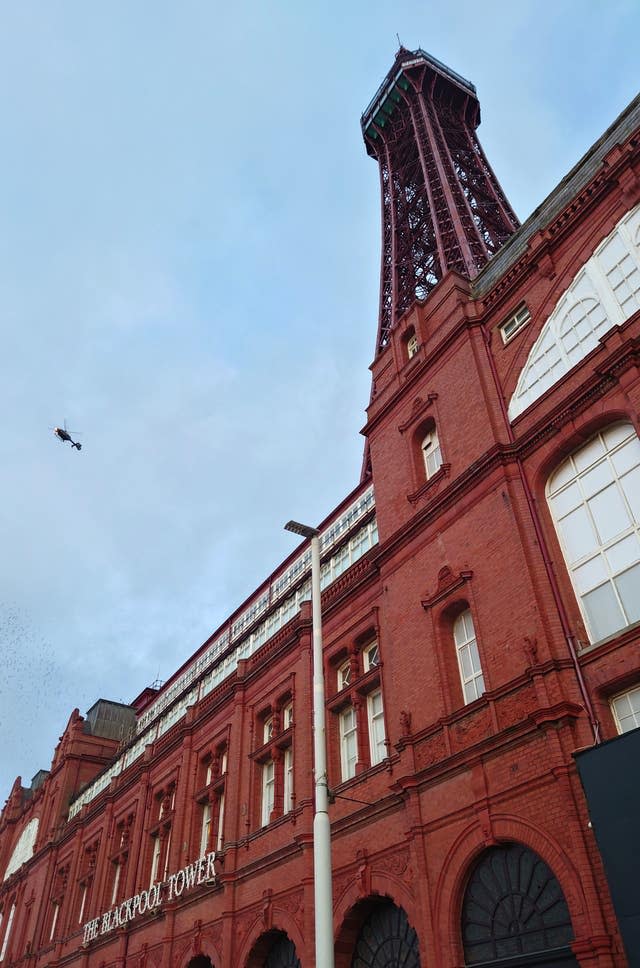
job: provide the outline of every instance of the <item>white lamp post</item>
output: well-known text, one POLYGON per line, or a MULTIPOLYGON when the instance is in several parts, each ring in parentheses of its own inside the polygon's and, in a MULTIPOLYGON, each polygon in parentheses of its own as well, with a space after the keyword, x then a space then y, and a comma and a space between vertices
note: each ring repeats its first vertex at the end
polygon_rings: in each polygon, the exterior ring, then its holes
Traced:
POLYGON ((328 788, 325 721, 325 688, 322 644, 319 530, 290 520, 285 526, 285 530, 311 539, 312 624, 313 632, 313 718, 315 809, 313 829, 315 921, 315 968, 334 968, 333 919, 330 825, 328 813, 328 788))

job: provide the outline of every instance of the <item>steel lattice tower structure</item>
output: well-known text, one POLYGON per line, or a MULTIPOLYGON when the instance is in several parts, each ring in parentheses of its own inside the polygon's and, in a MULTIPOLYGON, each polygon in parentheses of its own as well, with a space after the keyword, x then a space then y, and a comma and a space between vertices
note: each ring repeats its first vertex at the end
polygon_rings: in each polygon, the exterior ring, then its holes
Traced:
POLYGON ((382 204, 382 245, 380 311, 376 356, 388 342, 390 330, 416 299, 425 299, 449 268, 472 279, 519 225, 474 133, 480 122, 480 109, 475 86, 420 49, 413 52, 401 47, 392 67, 362 117, 361 124, 368 153, 379 161, 382 204))

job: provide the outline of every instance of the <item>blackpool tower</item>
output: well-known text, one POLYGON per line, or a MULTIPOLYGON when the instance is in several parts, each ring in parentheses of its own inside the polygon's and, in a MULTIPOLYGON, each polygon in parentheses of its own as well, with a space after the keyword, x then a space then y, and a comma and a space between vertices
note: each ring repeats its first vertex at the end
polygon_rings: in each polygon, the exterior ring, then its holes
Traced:
POLYGON ((420 49, 413 51, 400 47, 392 67, 362 117, 361 124, 367 150, 379 162, 382 205, 382 244, 380 310, 376 354, 386 345, 391 329, 417 298, 422 301, 450 268, 472 279, 520 224, 507 200, 474 133, 480 122, 480 108, 474 85, 420 49))

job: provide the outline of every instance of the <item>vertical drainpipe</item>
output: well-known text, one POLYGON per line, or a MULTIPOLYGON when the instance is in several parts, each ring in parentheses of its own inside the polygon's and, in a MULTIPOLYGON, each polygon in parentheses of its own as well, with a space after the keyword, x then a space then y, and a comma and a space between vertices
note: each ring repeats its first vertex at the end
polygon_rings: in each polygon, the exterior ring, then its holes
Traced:
MULTIPOLYGON (((515 459, 537 540, 540 548, 545 569, 568 648, 578 684, 593 734, 595 746, 600 743, 600 728, 579 662, 575 643, 568 616, 556 577, 533 494, 520 455, 516 454, 515 459)), ((488 361, 510 443, 515 444, 515 436, 513 432, 495 363, 490 347, 490 335, 482 321, 481 330, 488 361)))

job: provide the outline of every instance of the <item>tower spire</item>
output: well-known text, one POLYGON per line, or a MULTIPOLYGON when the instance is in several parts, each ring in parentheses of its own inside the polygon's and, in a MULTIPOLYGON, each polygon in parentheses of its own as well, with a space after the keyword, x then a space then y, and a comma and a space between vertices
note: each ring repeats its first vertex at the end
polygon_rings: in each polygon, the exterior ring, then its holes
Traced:
POLYGON ((474 85, 420 49, 412 52, 400 45, 393 65, 360 121, 367 150, 379 162, 382 203, 382 250, 380 315, 376 354, 387 344, 392 327, 416 299, 424 299, 450 268, 472 279, 519 225, 474 133, 480 121, 480 108, 474 85))

